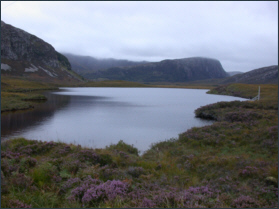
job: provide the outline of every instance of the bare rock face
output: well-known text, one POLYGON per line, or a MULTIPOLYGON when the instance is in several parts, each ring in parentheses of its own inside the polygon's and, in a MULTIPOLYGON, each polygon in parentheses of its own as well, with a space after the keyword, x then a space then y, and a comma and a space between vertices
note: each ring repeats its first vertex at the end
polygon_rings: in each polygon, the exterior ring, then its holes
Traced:
POLYGON ((209 58, 197 57, 190 58, 179 59, 169 60, 165 60, 158 62, 147 63, 135 66, 123 67, 116 67, 96 72, 84 74, 84 77, 91 79, 99 79, 120 80, 124 80, 142 82, 183 82, 199 80, 220 78, 224 78, 228 76, 228 75, 224 70, 221 64, 218 60, 209 58))
POLYGON ((36 36, 22 30, 11 25, 5 23, 1 20, 1 73, 12 75, 29 77, 34 79, 47 81, 56 80, 62 80, 71 81, 80 80, 81 78, 73 72, 71 70, 71 66, 69 62, 65 56, 57 52, 52 46, 36 36))

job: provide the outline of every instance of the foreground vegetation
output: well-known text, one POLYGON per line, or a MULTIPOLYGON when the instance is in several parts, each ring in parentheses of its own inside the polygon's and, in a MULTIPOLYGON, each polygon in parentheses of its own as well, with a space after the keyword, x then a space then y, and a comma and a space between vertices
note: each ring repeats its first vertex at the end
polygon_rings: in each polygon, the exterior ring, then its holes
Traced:
MULTIPOLYGON (((66 144, 59 142, 44 142, 20 138, 7 141, 1 143, 1 207, 15 207, 19 208, 36 207, 52 208, 69 207, 75 208, 86 207, 165 207, 170 208, 183 207, 192 208, 207 207, 226 208, 230 207, 239 208, 278 208, 278 94, 274 96, 267 95, 261 101, 251 102, 221 102, 198 108, 195 112, 197 117, 213 119, 217 121, 213 125, 197 128, 193 128, 179 135, 178 139, 172 139, 154 144, 151 148, 140 156, 137 149, 120 141, 103 149, 84 148, 78 145, 66 144)), ((244 85, 241 90, 245 93, 249 87, 244 85)))

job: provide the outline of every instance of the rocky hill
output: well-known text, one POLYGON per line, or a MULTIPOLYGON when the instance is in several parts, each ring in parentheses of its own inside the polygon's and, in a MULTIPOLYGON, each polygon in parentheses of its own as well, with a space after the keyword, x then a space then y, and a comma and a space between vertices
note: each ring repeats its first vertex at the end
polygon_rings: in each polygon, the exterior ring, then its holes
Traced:
POLYGON ((81 80, 81 77, 71 70, 71 65, 68 60, 65 56, 57 52, 52 46, 36 36, 22 30, 6 23, 1 20, 1 74, 6 75, 23 76, 29 79, 35 80, 46 81, 65 81, 69 82, 81 80))
POLYGON ((220 83, 222 84, 237 83, 256 84, 278 84, 278 65, 274 65, 272 66, 264 67, 257 69, 241 74, 235 75, 231 77, 225 79, 220 83))
POLYGON ((93 57, 76 55, 68 53, 63 53, 63 55, 67 57, 72 66, 72 70, 76 72, 81 75, 83 75, 86 73, 95 72, 106 69, 114 67, 134 66, 147 63, 148 62, 142 61, 143 62, 138 62, 126 60, 112 59, 113 58, 105 59, 98 59, 93 57))
POLYGON ((141 82, 186 82, 190 81, 199 80, 219 78, 223 78, 228 76, 224 70, 221 64, 218 60, 208 58, 196 57, 192 57, 194 58, 189 58, 169 60, 164 60, 160 62, 155 62, 138 65, 137 66, 119 67, 110 68, 105 70, 89 73, 84 74, 84 77, 88 79, 103 80, 123 80, 141 82))

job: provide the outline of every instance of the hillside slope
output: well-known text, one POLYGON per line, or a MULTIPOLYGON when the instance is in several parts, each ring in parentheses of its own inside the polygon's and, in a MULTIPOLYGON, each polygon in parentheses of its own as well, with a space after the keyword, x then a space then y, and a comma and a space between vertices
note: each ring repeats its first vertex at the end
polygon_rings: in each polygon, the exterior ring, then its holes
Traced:
POLYGON ((8 75, 24 77, 32 80, 47 81, 51 82, 54 81, 66 81, 68 82, 81 80, 81 77, 71 70, 71 65, 68 60, 65 56, 57 52, 52 46, 41 39, 31 34, 13 26, 1 21, 1 75, 8 75))
POLYGON ((221 64, 218 60, 208 58, 196 57, 179 59, 169 60, 164 60, 160 62, 156 62, 139 65, 135 66, 125 67, 116 67, 97 72, 84 74, 85 78, 92 79, 123 80, 141 82, 185 82, 189 81, 209 79, 216 78, 223 78, 228 76, 224 70, 221 64))
POLYGON ((221 82, 221 84, 236 83, 256 84, 278 84, 278 65, 272 65, 274 66, 263 67, 258 69, 252 70, 248 72, 241 74, 235 75, 226 79, 221 82))

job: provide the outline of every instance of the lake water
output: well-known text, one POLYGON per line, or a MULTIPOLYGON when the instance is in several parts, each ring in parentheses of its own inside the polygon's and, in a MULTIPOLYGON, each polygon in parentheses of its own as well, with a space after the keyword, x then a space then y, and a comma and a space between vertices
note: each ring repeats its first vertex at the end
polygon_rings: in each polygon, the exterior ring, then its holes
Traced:
POLYGON ((60 141, 68 143, 72 143, 94 148, 103 148, 111 144, 115 144, 121 140, 138 148, 142 152, 150 148, 150 144, 173 138, 177 138, 179 134, 190 128, 203 126, 212 124, 211 121, 203 120, 195 117, 194 110, 201 106, 221 101, 245 100, 245 99, 228 96, 206 94, 207 90, 164 88, 86 88, 61 88, 62 91, 44 93, 48 97, 48 101, 39 105, 32 111, 27 111, 1 114, 1 140, 4 140, 16 137, 24 137, 28 139, 33 139, 45 141, 60 141))

